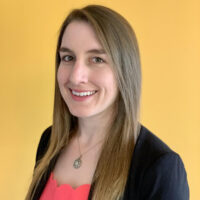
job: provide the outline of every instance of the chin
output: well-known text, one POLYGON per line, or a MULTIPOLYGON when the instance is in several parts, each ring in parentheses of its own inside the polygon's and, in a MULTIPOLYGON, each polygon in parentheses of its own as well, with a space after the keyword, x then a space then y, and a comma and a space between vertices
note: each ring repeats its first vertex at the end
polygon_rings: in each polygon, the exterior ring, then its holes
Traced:
POLYGON ((78 118, 86 118, 92 116, 92 113, 87 111, 82 111, 78 110, 80 111, 75 110, 71 111, 73 110, 70 110, 70 113, 74 116, 78 118))

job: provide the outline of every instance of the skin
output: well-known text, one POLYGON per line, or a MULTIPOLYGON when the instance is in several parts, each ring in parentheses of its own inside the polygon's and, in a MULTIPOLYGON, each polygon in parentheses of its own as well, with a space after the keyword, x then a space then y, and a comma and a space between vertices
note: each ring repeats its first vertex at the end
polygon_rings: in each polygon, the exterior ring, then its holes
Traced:
POLYGON ((78 117, 78 130, 76 134, 76 137, 71 139, 70 142, 61 154, 55 166, 54 173, 54 179, 56 179, 58 185, 68 183, 74 188, 84 184, 90 184, 99 158, 102 142, 98 143, 100 141, 104 138, 106 131, 105 131, 113 117, 115 107, 114 104, 118 94, 118 90, 116 80, 112 68, 112 63, 100 44, 92 27, 87 22, 79 21, 72 21, 67 27, 63 36, 59 53, 61 60, 58 70, 57 79, 61 94, 72 115, 78 117), (95 94, 81 101, 73 100, 71 90, 79 91, 96 91, 95 94), (92 150, 82 156, 83 165, 78 169, 74 169, 72 165, 75 159, 79 157, 80 155, 77 137, 78 137, 81 151, 83 153, 92 147, 92 150))
POLYGON ((65 31, 62 39, 60 55, 61 59, 57 75, 58 82, 61 94, 71 113, 79 119, 79 131, 80 135, 86 135, 85 140, 87 136, 90 140, 94 135, 98 138, 102 138, 96 135, 102 135, 102 132, 105 132, 105 128, 112 116, 112 113, 114 109, 114 102, 116 99, 118 93, 117 84, 112 69, 112 65, 110 59, 105 53, 89 52, 94 49, 101 50, 103 49, 97 38, 95 33, 92 28, 88 23, 79 21, 74 21, 69 24, 65 31), (93 96, 81 102, 73 100, 70 89, 85 91, 98 91, 93 96), (70 51, 66 51, 66 49, 70 49, 70 51))

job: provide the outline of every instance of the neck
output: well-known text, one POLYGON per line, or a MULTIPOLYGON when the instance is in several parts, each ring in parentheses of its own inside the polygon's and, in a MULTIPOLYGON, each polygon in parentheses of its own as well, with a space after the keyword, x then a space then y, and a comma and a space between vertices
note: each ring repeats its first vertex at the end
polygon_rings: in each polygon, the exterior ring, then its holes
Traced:
POLYGON ((99 115, 98 115, 86 118, 78 118, 78 130, 77 134, 79 135, 80 143, 85 144, 87 145, 96 143, 104 138, 105 138, 108 129, 112 121, 113 115, 103 114, 99 115))

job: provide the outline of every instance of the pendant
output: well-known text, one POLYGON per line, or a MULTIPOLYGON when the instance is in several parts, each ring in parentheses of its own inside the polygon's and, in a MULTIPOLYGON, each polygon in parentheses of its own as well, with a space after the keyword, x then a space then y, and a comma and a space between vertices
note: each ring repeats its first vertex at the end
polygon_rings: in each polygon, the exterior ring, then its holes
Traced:
POLYGON ((73 167, 76 169, 80 168, 82 163, 81 156, 75 160, 73 164, 73 167))

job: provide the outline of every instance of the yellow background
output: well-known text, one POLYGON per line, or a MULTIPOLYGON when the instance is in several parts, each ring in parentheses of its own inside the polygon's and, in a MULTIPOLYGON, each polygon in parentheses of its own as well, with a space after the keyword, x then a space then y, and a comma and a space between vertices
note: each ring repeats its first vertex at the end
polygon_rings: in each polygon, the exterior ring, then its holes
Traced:
POLYGON ((122 0, 106 0, 102 1, 76 0, 72 1, 66 0, 36 0, 32 1, 22 0, 13 1, 0 0, 0 114, 1 127, 0 136, 1 177, 0 188, 0 199, 9 200, 19 200, 24 199, 30 181, 35 159, 36 148, 42 132, 52 121, 54 82, 54 58, 56 42, 59 27, 69 10, 91 3, 106 5, 121 13, 132 25, 138 38, 141 53, 143 77, 142 110, 141 119, 142 123, 163 140, 182 157, 187 171, 190 188, 191 200, 199 200, 200 162, 200 82, 199 78, 200 72, 200 0, 122 0))

